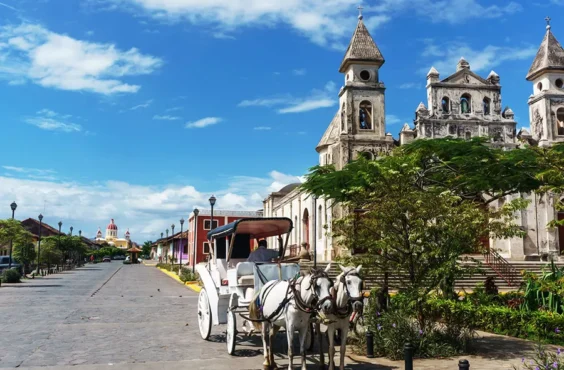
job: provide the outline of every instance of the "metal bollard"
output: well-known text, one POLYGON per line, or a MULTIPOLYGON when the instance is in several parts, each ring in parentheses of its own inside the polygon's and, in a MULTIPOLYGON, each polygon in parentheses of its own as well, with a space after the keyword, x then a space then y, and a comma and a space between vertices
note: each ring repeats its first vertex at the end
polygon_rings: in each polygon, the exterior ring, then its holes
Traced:
POLYGON ((373 333, 369 331, 367 331, 366 334, 366 343, 367 349, 366 347, 367 353, 367 358, 374 358, 374 348, 373 333))
POLYGON ((405 369, 406 370, 413 370, 413 360, 414 348, 411 343, 407 342, 404 346, 405 369))
POLYGON ((468 360, 462 359, 464 360, 459 360, 459 370, 468 370, 470 369, 470 365, 468 360))

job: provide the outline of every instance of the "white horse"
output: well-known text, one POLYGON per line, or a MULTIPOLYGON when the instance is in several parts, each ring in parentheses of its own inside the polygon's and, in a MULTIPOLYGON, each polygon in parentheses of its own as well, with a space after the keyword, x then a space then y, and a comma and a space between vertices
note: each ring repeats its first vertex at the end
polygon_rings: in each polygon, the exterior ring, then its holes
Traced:
MULTIPOLYGON (((345 268, 340 266, 342 273, 336 278, 333 293, 335 301, 334 311, 326 316, 327 324, 327 332, 329 344, 328 354, 329 360, 329 370, 334 370, 335 366, 334 360, 335 350, 335 331, 340 330, 340 370, 344 370, 344 366, 346 343, 349 330, 349 320, 352 313, 361 314, 363 307, 363 299, 362 290, 363 282, 359 275, 362 266, 360 264, 357 268, 351 267, 345 268)), ((323 342, 320 330, 320 324, 316 323, 316 328, 319 340, 320 356, 320 366, 324 368, 323 342)))
POLYGON ((333 310, 333 306, 331 294, 332 282, 327 273, 330 268, 330 264, 324 271, 318 270, 312 270, 310 274, 291 281, 271 281, 264 285, 255 295, 249 307, 249 318, 253 320, 254 325, 257 330, 261 330, 265 360, 263 364, 265 369, 276 369, 272 348, 273 339, 281 326, 286 328, 288 344, 289 370, 293 369, 293 354, 292 347, 295 330, 299 332, 300 351, 302 362, 302 370, 306 370, 306 339, 309 332, 311 316, 318 310, 328 313, 333 310))

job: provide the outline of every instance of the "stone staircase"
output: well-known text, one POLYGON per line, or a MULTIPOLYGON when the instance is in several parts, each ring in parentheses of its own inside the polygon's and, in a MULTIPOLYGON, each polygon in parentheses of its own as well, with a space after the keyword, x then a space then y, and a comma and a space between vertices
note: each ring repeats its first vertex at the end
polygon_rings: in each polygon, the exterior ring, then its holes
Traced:
MULTIPOLYGON (((549 268, 550 262, 530 261, 515 261, 509 260, 507 261, 516 271, 514 282, 511 286, 494 270, 486 263, 483 256, 471 256, 479 262, 462 262, 465 266, 472 267, 476 267, 481 264, 482 273, 476 273, 456 282, 456 289, 470 291, 479 283, 483 283, 487 277, 494 277, 495 283, 500 291, 511 291, 518 290, 520 284, 523 280, 521 274, 522 270, 533 272, 541 275, 543 268, 549 268)), ((366 289, 371 289, 382 285, 383 279, 383 274, 370 274, 365 276, 365 285, 366 289)), ((329 274, 333 279, 342 272, 336 263, 332 263, 329 274)), ((304 268, 313 267, 313 262, 302 262, 300 265, 304 268)), ((397 280, 397 275, 390 273, 389 278, 390 284, 397 280)), ((318 268, 326 268, 328 262, 317 262, 318 268)), ((559 268, 564 267, 564 262, 554 262, 559 268)))

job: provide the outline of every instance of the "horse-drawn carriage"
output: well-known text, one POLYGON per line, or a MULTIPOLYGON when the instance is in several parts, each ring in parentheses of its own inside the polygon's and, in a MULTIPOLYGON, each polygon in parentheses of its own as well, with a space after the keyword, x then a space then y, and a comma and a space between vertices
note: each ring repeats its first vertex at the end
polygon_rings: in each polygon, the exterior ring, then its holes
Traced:
POLYGON ((280 258, 284 256, 292 228, 292 220, 288 218, 255 218, 239 220, 210 231, 207 236, 211 244, 208 263, 195 266, 203 284, 198 301, 198 320, 201 337, 205 340, 209 339, 212 326, 227 324, 226 340, 228 353, 234 354, 239 328, 249 336, 253 331, 253 327, 261 330, 265 352, 265 366, 275 364, 270 347, 272 338, 281 327, 285 327, 288 338, 290 365, 292 361, 292 342, 295 331, 299 332, 303 366, 305 366, 305 351, 313 346, 313 324, 318 313, 322 311, 331 318, 338 314, 338 305, 345 303, 346 309, 345 315, 350 315, 352 306, 348 298, 352 290, 357 296, 361 294, 361 281, 358 277, 358 269, 343 269, 338 286, 342 286, 340 293, 344 298, 340 298, 337 286, 333 289, 333 282, 327 274, 329 267, 324 271, 313 271, 305 276, 300 276, 300 266, 296 263, 256 263, 247 261, 255 240, 272 237, 277 237, 280 258), (237 314, 243 318, 242 325, 237 325, 237 314), (353 288, 350 279, 355 279, 353 288), (269 337, 269 345, 264 341, 269 337))

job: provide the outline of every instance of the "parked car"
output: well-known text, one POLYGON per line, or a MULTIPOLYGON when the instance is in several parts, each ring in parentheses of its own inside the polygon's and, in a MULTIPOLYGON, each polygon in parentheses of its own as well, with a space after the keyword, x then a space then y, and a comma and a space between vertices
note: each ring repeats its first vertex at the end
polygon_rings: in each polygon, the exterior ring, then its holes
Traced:
POLYGON ((125 260, 126 257, 122 255, 118 255, 120 256, 114 256, 114 258, 112 259, 117 260, 125 260))
POLYGON ((111 257, 109 256, 104 256, 102 262, 111 262, 111 257))
MULTIPOLYGON (((8 256, 0 256, 0 274, 4 269, 8 269, 10 260, 10 257, 8 256)), ((16 261, 12 258, 12 268, 15 269, 16 269, 21 272, 22 266, 16 261)))

